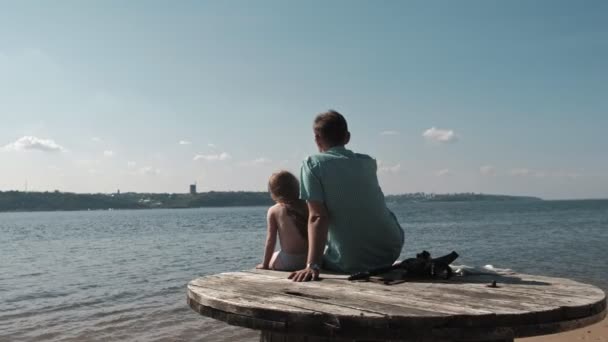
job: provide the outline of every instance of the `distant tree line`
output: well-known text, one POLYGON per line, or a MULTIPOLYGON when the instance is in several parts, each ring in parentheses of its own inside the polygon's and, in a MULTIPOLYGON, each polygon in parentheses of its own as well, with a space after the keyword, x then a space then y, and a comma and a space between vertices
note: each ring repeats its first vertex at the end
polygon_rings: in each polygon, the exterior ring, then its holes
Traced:
POLYGON ((386 201, 390 203, 426 202, 455 202, 460 201, 464 202, 475 201, 536 201, 543 199, 537 197, 525 196, 498 195, 475 193, 464 193, 440 194, 426 193, 418 192, 420 193, 415 193, 395 195, 390 195, 386 196, 386 201))
POLYGON ((267 192, 208 192, 191 195, 190 194, 144 193, 98 194, 82 194, 59 192, 33 192, 7 191, 0 193, 0 211, 44 211, 67 210, 96 210, 119 209, 178 208, 215 207, 244 206, 264 206, 272 204, 272 200, 267 192))
MULTIPOLYGON (((196 194, 140 193, 100 194, 80 194, 55 191, 51 192, 44 192, 0 191, 0 211, 39 211, 133 209, 168 208, 228 207, 239 206, 270 206, 273 202, 267 192, 248 192, 244 191, 232 192, 221 192, 213 191, 196 194)), ((437 194, 415 193, 414 194, 390 195, 386 197, 388 203, 397 204, 415 202, 462 201, 485 201, 540 200, 539 198, 531 197, 477 194, 471 193, 447 194, 437 194)))

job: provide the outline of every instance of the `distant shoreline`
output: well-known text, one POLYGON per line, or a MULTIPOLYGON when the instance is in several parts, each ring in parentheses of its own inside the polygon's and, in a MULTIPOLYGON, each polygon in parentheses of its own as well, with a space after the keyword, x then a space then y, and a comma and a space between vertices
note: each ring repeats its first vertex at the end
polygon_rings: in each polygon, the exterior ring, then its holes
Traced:
MULTIPOLYGON (((169 209, 219 207, 269 206, 273 204, 272 200, 267 192, 239 191, 214 191, 191 194, 143 193, 81 194, 55 191, 51 192, 44 192, 0 191, 0 212, 70 211, 107 210, 136 209, 169 209)), ((537 197, 482 194, 468 193, 444 194, 410 193, 412 194, 389 195, 385 197, 388 204, 394 204, 428 202, 519 201, 543 201, 537 197)))

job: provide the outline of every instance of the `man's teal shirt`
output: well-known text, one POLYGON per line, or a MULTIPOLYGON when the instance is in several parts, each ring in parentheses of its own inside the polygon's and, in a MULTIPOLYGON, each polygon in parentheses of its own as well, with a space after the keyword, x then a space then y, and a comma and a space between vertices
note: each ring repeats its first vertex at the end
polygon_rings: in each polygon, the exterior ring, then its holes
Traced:
POLYGON ((303 163, 301 170, 300 196, 302 200, 323 202, 326 206, 329 214, 329 234, 322 267, 332 270, 351 273, 390 265, 399 257, 404 241, 404 233, 393 213, 386 206, 385 199, 377 178, 377 162, 368 155, 355 153, 343 147, 339 146, 309 157, 303 163))

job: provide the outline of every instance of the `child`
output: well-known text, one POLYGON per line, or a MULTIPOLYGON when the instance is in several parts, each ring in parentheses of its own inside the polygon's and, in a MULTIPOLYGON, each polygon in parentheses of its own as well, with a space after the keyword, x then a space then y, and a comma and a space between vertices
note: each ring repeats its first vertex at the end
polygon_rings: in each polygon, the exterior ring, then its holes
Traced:
POLYGON ((267 210, 267 235, 263 263, 255 268, 289 271, 299 270, 306 266, 308 248, 307 235, 308 211, 305 201, 299 200, 299 182, 294 175, 286 171, 280 171, 270 176, 268 187, 271 197, 277 203, 267 210), (281 250, 274 253, 277 234, 279 238, 281 250))

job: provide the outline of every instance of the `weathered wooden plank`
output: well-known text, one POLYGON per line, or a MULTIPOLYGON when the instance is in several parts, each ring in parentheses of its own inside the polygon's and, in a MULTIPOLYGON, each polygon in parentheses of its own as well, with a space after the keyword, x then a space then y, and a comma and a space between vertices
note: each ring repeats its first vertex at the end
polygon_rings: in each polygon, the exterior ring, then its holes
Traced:
MULTIPOLYGON (((496 323, 493 315, 484 320, 479 319, 482 317, 475 317, 457 316, 451 317, 447 320, 429 320, 433 317, 423 317, 423 320, 407 320, 397 314, 397 316, 392 316, 388 327, 384 321, 382 322, 356 319, 356 322, 344 317, 334 316, 333 320, 336 327, 333 331, 334 335, 339 335, 342 330, 355 331, 361 329, 360 325, 366 324, 366 329, 381 326, 392 329, 396 327, 401 331, 409 327, 411 330, 434 327, 465 326, 484 326, 493 327, 496 323)), ((206 286, 221 288, 229 286, 239 280, 247 284, 248 291, 254 291, 253 295, 257 295, 265 301, 274 293, 283 291, 279 287, 284 286, 274 279, 269 279, 265 282, 258 279, 248 279, 242 275, 236 274, 232 274, 235 278, 226 275, 218 282, 209 281, 206 286), (261 282, 261 284, 253 284, 251 283, 261 282), (269 294, 263 291, 271 291, 269 294)), ((291 304, 297 306, 302 306, 302 301, 317 301, 324 296, 328 301, 330 306, 334 302, 340 302, 340 295, 344 296, 343 291, 337 294, 323 292, 329 289, 322 287, 315 292, 316 298, 306 298, 308 297, 297 298, 291 304)), ((292 327, 291 331, 306 331, 305 326, 310 323, 300 319, 296 319, 288 325, 292 327)), ((287 281, 286 284, 290 286, 297 286, 305 288, 309 288, 312 284, 317 285, 321 285, 321 283, 313 284, 315 283, 295 284, 287 281)), ((526 320, 527 317, 522 316, 518 316, 519 320, 514 323, 520 323, 526 320)), ((386 306, 374 309, 388 311, 386 306)), ((287 314, 286 321, 290 320, 287 314)), ((386 300, 393 300, 390 297, 386 300)), ((240 290, 242 293, 246 290, 240 290)))
MULTIPOLYGON (((489 288, 481 284, 466 284, 469 286, 456 286, 452 283, 431 283, 423 284, 424 290, 419 289, 421 283, 409 283, 391 287, 391 293, 400 294, 405 292, 409 295, 421 293, 431 293, 431 297, 445 301, 450 298, 460 303, 467 299, 462 296, 472 297, 473 292, 477 292, 475 308, 486 309, 491 309, 495 307, 518 309, 525 311, 536 310, 543 308, 547 310, 556 309, 560 307, 576 307, 580 309, 582 305, 593 301, 602 302, 605 298, 604 292, 599 289, 572 281, 568 281, 569 284, 575 284, 576 286, 553 285, 556 291, 548 291, 544 289, 549 286, 542 285, 537 288, 527 287, 511 284, 501 284, 499 288, 489 288), (565 293, 558 293, 561 289, 565 293), (520 304, 513 305, 514 301, 520 304), (483 304, 489 304, 485 308, 483 304)), ((386 286, 371 283, 366 285, 364 291, 377 289, 386 290, 386 286)), ((544 278, 543 279, 555 282, 555 278, 544 278)), ((336 283, 337 286, 343 286, 343 283, 336 283)), ((323 287, 329 287, 324 282, 323 287)), ((503 312, 507 314, 516 312, 503 312)))
POLYGON ((286 322, 267 320, 249 316, 226 312, 220 310, 200 303, 188 296, 187 301, 190 307, 195 311, 204 316, 223 321, 229 324, 258 330, 271 331, 286 331, 286 322))
POLYGON ((194 293, 205 296, 221 295, 217 292, 225 292, 221 297, 236 298, 242 299, 246 298, 250 301, 259 304, 263 304, 267 303, 285 305, 297 309, 303 309, 303 311, 324 312, 329 312, 346 316, 366 317, 373 316, 384 317, 386 314, 360 307, 355 307, 333 303, 324 304, 326 303, 317 299, 323 298, 316 295, 306 298, 301 298, 301 292, 278 289, 273 290, 266 287, 259 287, 251 285, 243 288, 233 288, 226 285, 226 280, 231 281, 233 279, 217 280, 211 279, 205 282, 191 283, 189 289, 194 293))
POLYGON ((353 293, 345 293, 344 289, 328 288, 323 287, 311 289, 311 283, 297 283, 289 282, 285 284, 264 281, 262 280, 245 276, 234 275, 228 276, 223 280, 209 279, 203 284, 199 283, 198 285, 212 288, 225 287, 226 283, 231 283, 239 279, 246 279, 248 286, 244 288, 233 289, 234 293, 259 294, 259 300, 264 301, 269 299, 270 297, 288 295, 289 297, 284 304, 288 303, 296 307, 300 305, 308 306, 312 305, 317 309, 326 306, 333 311, 347 309, 353 312, 355 317, 364 316, 368 313, 372 313, 377 316, 387 316, 393 314, 399 314, 422 317, 435 316, 447 316, 430 310, 411 308, 406 308, 394 305, 390 302, 380 303, 366 300, 369 298, 353 293))
POLYGON ((511 340, 516 336, 528 336, 566 330, 599 321, 606 313, 606 298, 604 292, 594 287, 573 281, 556 278, 511 274, 501 280, 498 288, 487 288, 488 277, 456 278, 447 282, 409 282, 392 286, 387 286, 372 282, 349 282, 344 275, 323 274, 324 280, 319 282, 295 283, 286 279, 287 273, 261 270, 245 272, 235 272, 200 278, 188 284, 188 301, 191 307, 199 313, 237 325, 286 334, 293 334, 340 339, 356 338, 411 341, 444 340, 454 341, 511 340))
MULTIPOLYGON (((331 331, 333 335, 339 335, 341 331, 358 332, 358 336, 363 336, 371 329, 390 329, 390 321, 386 319, 386 315, 377 313, 366 309, 353 309, 347 306, 341 306, 334 303, 321 301, 317 298, 302 298, 298 296, 277 294, 276 292, 269 292, 260 287, 250 286, 246 289, 228 290, 225 282, 219 282, 215 279, 208 279, 208 282, 197 282, 189 287, 189 296, 195 298, 199 301, 231 313, 259 318, 263 320, 280 320, 290 327, 290 332, 309 332, 311 326, 322 326, 324 331, 331 331), (213 300, 217 297, 226 298, 226 303, 218 305, 212 301, 207 302, 207 296, 213 300), (265 309, 252 313, 251 302, 257 300, 257 307, 265 309), (305 311, 300 309, 314 311, 315 315, 300 315, 305 311), (287 309, 276 308, 277 304, 286 305, 291 308, 287 309), (271 303, 273 307, 265 304, 271 303)), ((416 314, 424 319, 438 315, 431 312, 420 313, 416 314)), ((229 283, 233 283, 234 279, 229 279, 229 283)), ((420 322, 415 326, 421 326, 420 322)))
MULTIPOLYGON (((479 310, 468 307, 464 304, 441 303, 441 308, 431 307, 440 303, 434 300, 429 301, 423 296, 417 298, 405 297, 393 297, 388 293, 372 294, 364 289, 358 289, 355 287, 347 290, 344 286, 349 283, 343 283, 338 286, 331 286, 324 282, 294 283, 290 281, 285 282, 287 286, 274 280, 264 280, 257 276, 240 273, 233 273, 231 274, 225 274, 226 283, 232 283, 240 279, 246 279, 248 286, 252 286, 258 289, 271 289, 276 292, 290 291, 314 295, 320 299, 324 299, 333 303, 345 303, 341 300, 352 302, 348 305, 357 305, 357 303, 363 303, 366 305, 379 304, 383 307, 381 309, 389 315, 409 315, 413 310, 428 312, 424 315, 433 315, 433 313, 439 313, 441 317, 450 314, 476 314, 481 315, 494 313, 490 311, 479 310)), ((302 296, 300 300, 310 300, 310 296, 302 296)), ((224 284, 216 283, 215 286, 221 286, 224 284)))
MULTIPOLYGON (((505 316, 504 319, 508 318, 512 319, 516 323, 523 320, 527 321, 531 318, 529 314, 525 314, 525 312, 518 312, 523 315, 509 317, 505 316)), ((562 319, 568 317, 562 317, 563 315, 559 312, 553 312, 556 310, 547 310, 551 316, 547 316, 546 319, 552 318, 553 319, 562 319)), ((457 320, 452 320, 452 322, 457 321, 461 324, 463 322, 470 325, 474 323, 466 323, 467 322, 466 318, 459 317, 457 320)), ((485 320, 474 319, 475 324, 482 324, 485 320)), ((415 304, 419 304, 424 301, 418 299, 414 299, 415 304)), ((388 298, 386 299, 392 302, 388 303, 394 302, 395 298, 388 298)), ((320 290, 326 290, 330 287, 325 286, 326 288, 320 290)), ((332 296, 334 300, 338 299, 332 296)), ((425 303, 422 303, 426 306, 429 306, 425 303)), ((412 304, 411 300, 408 304, 412 304)), ((326 285, 328 284, 323 284, 326 285)), ((309 286, 311 285, 306 285, 309 286)), ((356 298, 359 299, 361 298, 356 298)))
MULTIPOLYGON (((524 301, 512 296, 506 299, 492 298, 493 295, 472 297, 467 293, 461 293, 461 286, 454 287, 449 284, 443 284, 444 286, 433 288, 431 284, 414 283, 410 284, 404 284, 388 287, 383 285, 362 283, 354 283, 349 286, 362 287, 348 297, 352 299, 363 300, 366 294, 376 298, 368 297, 364 299, 392 305, 402 305, 412 308, 427 309, 433 307, 433 311, 449 310, 456 307, 456 311, 452 310, 447 312, 453 314, 493 314, 498 313, 509 314, 526 313, 530 311, 552 311, 560 308, 552 303, 536 303, 532 300, 536 297, 531 297, 524 301), (402 294, 407 291, 407 295, 402 294), (438 304, 440 308, 435 308, 438 304)), ((325 294, 337 301, 336 292, 344 292, 344 283, 334 284, 323 282, 307 283, 306 288, 314 287, 317 293, 333 291, 334 295, 325 294)), ((263 285, 262 276, 249 276, 239 273, 236 277, 249 277, 252 283, 256 283, 260 286, 272 286, 273 284, 263 285)))
MULTIPOLYGON (((477 283, 485 285, 490 284, 493 280, 497 280, 501 288, 511 288, 513 289, 528 288, 532 291, 543 291, 561 296, 568 294, 569 296, 587 298, 589 294, 594 294, 603 296, 603 291, 599 288, 568 279, 533 275, 519 274, 511 271, 507 272, 502 271, 494 275, 471 275, 463 277, 459 276, 454 277, 447 282, 438 280, 432 281, 407 281, 406 284, 415 284, 419 283, 426 284, 433 286, 441 285, 445 283, 450 284, 460 283, 467 284, 473 284, 477 283), (559 291, 553 291, 559 287, 559 291)), ((268 270, 261 270, 256 269, 243 271, 244 272, 257 274, 277 279, 285 279, 289 274, 289 272, 284 272, 268 270)), ((326 281, 332 282, 338 280, 337 284, 347 280, 348 275, 341 274, 323 273, 322 276, 326 281)), ((404 287, 395 287, 396 291, 404 287)))

